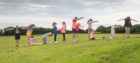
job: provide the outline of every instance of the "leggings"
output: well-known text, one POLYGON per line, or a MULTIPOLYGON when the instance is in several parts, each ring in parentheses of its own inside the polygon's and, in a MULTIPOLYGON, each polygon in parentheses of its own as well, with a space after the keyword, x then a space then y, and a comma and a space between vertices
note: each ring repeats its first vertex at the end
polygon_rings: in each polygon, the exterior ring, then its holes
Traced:
POLYGON ((63 41, 67 40, 66 39, 65 36, 65 33, 62 33, 63 37, 63 41))
POLYGON ((56 41, 57 35, 56 33, 54 36, 54 41, 56 41))

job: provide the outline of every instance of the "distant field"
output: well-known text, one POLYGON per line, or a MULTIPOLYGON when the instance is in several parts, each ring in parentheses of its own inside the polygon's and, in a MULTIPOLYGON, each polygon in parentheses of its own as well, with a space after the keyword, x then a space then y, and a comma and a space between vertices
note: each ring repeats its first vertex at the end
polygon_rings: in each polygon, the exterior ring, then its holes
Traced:
MULTIPOLYGON (((14 36, 0 36, 0 63, 140 63, 140 34, 131 34, 131 38, 126 39, 125 37, 124 39, 122 34, 117 34, 117 38, 114 40, 105 39, 92 41, 86 40, 88 39, 86 34, 79 34, 79 38, 78 43, 72 43, 72 38, 71 40, 72 35, 70 34, 68 34, 66 43, 63 43, 62 40, 62 36, 60 35, 58 35, 58 39, 57 39, 59 43, 57 44, 53 44, 55 43, 44 45, 32 46, 28 46, 26 42, 26 37, 24 36, 21 37, 20 47, 16 48, 15 45, 15 43, 14 36)), ((103 37, 107 37, 110 35, 108 34, 96 34, 96 37, 99 38, 103 37)), ((41 38, 43 36, 39 35, 37 35, 35 36, 40 37, 37 41, 38 42, 42 42, 41 38)), ((52 41, 53 37, 49 37, 51 38, 48 38, 48 41, 52 41)))

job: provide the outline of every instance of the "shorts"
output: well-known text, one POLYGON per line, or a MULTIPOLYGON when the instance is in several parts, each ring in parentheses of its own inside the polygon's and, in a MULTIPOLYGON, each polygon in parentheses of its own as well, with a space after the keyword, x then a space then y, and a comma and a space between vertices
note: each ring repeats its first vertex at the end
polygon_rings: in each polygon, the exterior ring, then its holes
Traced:
POLYGON ((79 32, 77 30, 72 28, 72 32, 75 33, 79 32))
POLYGON ((125 30, 130 30, 131 27, 127 27, 126 25, 125 30))
POLYGON ((89 35, 91 33, 93 29, 91 28, 88 28, 87 30, 89 35))
POLYGON ((17 33, 15 35, 15 40, 20 40, 20 35, 21 34, 17 33))

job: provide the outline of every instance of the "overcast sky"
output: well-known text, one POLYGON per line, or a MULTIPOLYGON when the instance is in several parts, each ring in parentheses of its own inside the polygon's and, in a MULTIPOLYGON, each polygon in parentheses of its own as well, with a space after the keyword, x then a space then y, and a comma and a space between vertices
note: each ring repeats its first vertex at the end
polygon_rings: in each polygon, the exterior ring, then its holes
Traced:
MULTIPOLYGON (((88 28, 86 23, 89 18, 93 18, 95 20, 101 21, 99 22, 94 24, 93 28, 95 28, 101 25, 107 26, 115 24, 119 24, 121 25, 124 23, 122 22, 116 22, 116 20, 123 18, 124 18, 127 16, 131 16, 133 19, 140 20, 140 7, 139 9, 140 4, 140 0, 0 0, 0 28, 2 28, 10 26, 15 26, 17 25, 22 26, 26 26, 30 24, 36 24, 36 26, 47 27, 51 27, 51 23, 55 20, 58 24, 58 28, 60 26, 62 21, 66 21, 68 29, 71 29, 71 24, 73 17, 77 16, 78 17, 86 17, 78 22, 84 25, 84 29, 88 28)), ((139 24, 134 22, 133 24, 139 24)))

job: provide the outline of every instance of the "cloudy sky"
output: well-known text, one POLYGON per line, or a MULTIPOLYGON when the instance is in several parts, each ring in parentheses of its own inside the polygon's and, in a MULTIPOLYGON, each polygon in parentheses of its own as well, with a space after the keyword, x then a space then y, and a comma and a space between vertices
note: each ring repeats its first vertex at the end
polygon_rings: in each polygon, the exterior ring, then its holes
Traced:
MULTIPOLYGON (((84 29, 86 29, 87 26, 86 21, 90 18, 94 18, 92 19, 97 20, 101 22, 95 23, 93 27, 95 28, 101 25, 107 26, 115 24, 118 24, 123 25, 123 22, 116 22, 116 20, 123 18, 127 17, 125 16, 130 16, 135 19, 138 20, 140 20, 140 7, 139 9, 140 4, 140 0, 0 0, 0 28, 2 28, 10 26, 15 26, 17 25, 22 26, 26 26, 33 23, 34 24, 36 24, 36 26, 47 27, 51 27, 51 23, 55 20, 58 24, 58 28, 60 26, 62 21, 66 21, 68 29, 71 29, 71 21, 75 16, 82 17, 86 17, 78 22, 84 25, 84 29)), ((139 24, 134 22, 133 24, 139 24)))

